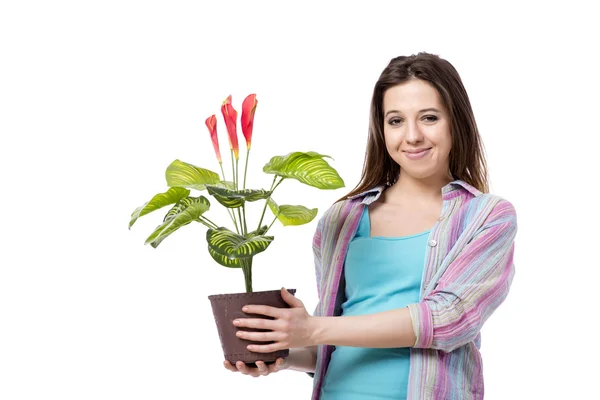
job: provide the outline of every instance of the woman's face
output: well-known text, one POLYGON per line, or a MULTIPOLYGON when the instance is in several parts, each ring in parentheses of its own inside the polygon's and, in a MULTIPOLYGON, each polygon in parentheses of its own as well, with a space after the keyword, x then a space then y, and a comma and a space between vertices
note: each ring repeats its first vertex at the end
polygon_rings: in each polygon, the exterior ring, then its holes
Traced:
POLYGON ((416 78, 390 88, 384 93, 383 106, 383 123, 386 148, 392 158, 400 167, 401 173, 406 173, 417 179, 421 179, 434 176, 445 177, 449 174, 449 161, 448 157, 451 149, 451 140, 449 116, 443 106, 438 91, 428 82, 416 78), (425 149, 423 153, 409 153, 425 149))

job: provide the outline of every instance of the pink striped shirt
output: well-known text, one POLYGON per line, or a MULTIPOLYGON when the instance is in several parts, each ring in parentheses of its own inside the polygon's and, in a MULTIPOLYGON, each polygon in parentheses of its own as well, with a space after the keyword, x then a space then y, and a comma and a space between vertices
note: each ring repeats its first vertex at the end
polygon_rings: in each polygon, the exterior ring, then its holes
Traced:
MULTIPOLYGON (((411 347, 408 400, 481 400, 484 395, 483 369, 480 351, 482 325, 507 297, 515 272, 513 261, 514 241, 517 230, 516 212, 512 204, 499 196, 482 192, 462 180, 455 180, 442 188, 443 203, 441 215, 429 234, 419 302, 408 305, 417 342, 411 347)), ((320 218, 313 240, 315 267, 319 301, 313 314, 317 316, 339 316, 345 297, 343 266, 348 245, 356 232, 363 208, 377 199, 386 187, 380 186, 334 204, 320 218)), ((319 400, 321 388, 334 345, 318 345, 316 372, 308 374, 314 378, 312 400, 319 400)))

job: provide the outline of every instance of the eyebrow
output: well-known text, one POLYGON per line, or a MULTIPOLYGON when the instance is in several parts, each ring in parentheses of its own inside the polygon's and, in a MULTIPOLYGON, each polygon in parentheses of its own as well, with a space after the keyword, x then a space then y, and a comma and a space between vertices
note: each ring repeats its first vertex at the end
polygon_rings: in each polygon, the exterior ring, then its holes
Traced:
MULTIPOLYGON (((429 108, 426 108, 419 111, 419 113, 428 111, 432 111, 440 113, 442 112, 436 108, 432 107, 429 108)), ((387 117, 389 114, 394 113, 400 113, 400 111, 396 110, 389 110, 385 115, 384 117, 387 117)))

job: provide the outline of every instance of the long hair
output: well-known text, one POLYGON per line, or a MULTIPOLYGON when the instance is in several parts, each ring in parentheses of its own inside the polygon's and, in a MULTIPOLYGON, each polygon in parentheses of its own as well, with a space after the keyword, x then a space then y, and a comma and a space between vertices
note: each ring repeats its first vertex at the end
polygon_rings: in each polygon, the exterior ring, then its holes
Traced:
POLYGON ((370 108, 369 128, 366 152, 360 181, 354 189, 336 202, 343 200, 379 185, 391 185, 399 178, 400 166, 391 158, 386 149, 383 126, 384 122, 383 109, 383 99, 387 89, 412 79, 419 79, 429 82, 438 90, 449 116, 452 142, 449 157, 449 169, 454 179, 461 179, 484 193, 489 192, 486 162, 483 143, 480 137, 468 95, 456 70, 449 62, 436 55, 420 51, 417 55, 401 56, 392 59, 381 74, 375 85, 370 108))

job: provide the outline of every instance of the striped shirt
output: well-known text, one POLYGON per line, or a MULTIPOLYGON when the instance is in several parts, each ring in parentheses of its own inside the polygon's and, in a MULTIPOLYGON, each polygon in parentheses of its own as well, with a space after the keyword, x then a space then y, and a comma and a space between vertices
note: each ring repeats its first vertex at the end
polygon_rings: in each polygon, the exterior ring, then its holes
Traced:
MULTIPOLYGON (((462 180, 455 180, 442 188, 442 213, 429 234, 420 292, 420 302, 408 305, 417 342, 410 349, 410 367, 407 400, 482 400, 484 395, 483 369, 480 351, 482 325, 507 297, 515 272, 513 261, 514 241, 517 230, 516 211, 512 204, 499 196, 482 192, 462 180)), ((320 218, 313 239, 313 246, 317 286, 319 298, 313 316, 341 316, 341 305, 345 300, 345 283, 343 269, 348 244, 355 235, 364 207, 378 199, 386 186, 382 185, 334 204, 320 218)), ((314 378, 312 400, 319 400, 323 381, 334 345, 318 345, 316 371, 308 374, 314 378)))

